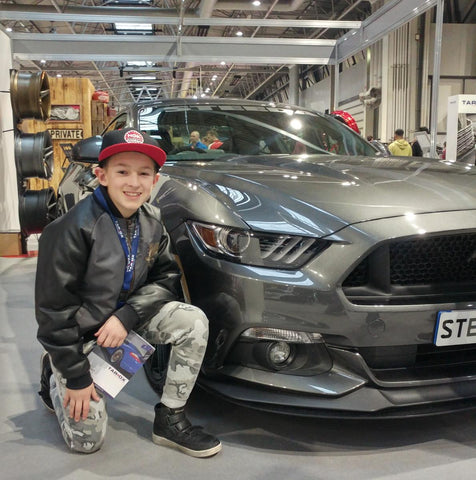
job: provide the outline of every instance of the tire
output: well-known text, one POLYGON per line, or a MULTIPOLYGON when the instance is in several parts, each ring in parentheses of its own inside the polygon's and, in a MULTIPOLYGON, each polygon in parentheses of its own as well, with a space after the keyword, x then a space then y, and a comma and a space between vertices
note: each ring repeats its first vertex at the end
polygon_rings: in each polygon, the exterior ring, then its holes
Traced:
POLYGON ((124 355, 124 350, 122 349, 118 349, 113 352, 110 358, 111 363, 114 364, 119 364, 121 361, 124 355))
POLYGON ((15 134, 15 160, 18 174, 23 178, 31 178, 36 177, 44 179, 50 179, 53 174, 54 163, 52 138, 47 130, 36 134, 29 134, 20 132, 15 134))
POLYGON ((168 344, 164 345, 155 345, 156 350, 154 352, 144 365, 144 370, 148 381, 153 390, 160 395, 162 394, 166 376, 167 369, 169 361, 171 347, 168 344))
POLYGON ((41 233, 45 226, 56 218, 56 195, 54 189, 52 187, 42 190, 26 190, 19 195, 19 211, 21 231, 26 236, 37 233, 41 233))
POLYGON ((10 95, 13 112, 15 119, 33 118, 45 121, 50 117, 51 108, 49 82, 46 72, 36 72, 32 73, 26 72, 19 72, 15 70, 11 70, 10 75, 10 95))

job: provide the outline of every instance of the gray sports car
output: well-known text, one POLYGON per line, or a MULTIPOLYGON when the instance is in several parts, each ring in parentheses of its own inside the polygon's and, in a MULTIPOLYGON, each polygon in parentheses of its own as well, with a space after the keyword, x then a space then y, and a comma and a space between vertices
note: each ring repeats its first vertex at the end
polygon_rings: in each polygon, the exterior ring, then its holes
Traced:
MULTIPOLYGON (((113 121, 108 129, 132 125, 155 136, 169 155, 151 201, 159 206, 184 274, 184 291, 189 301, 205 310, 210 320, 210 341, 199 381, 201 386, 233 401, 266 410, 304 415, 352 417, 393 417, 445 412, 476 406, 476 178, 473 166, 420 158, 385 158, 357 134, 333 118, 300 108, 245 101, 173 100, 133 107, 113 121), (204 141, 213 140, 217 148, 200 149, 188 144, 191 131, 198 131, 204 141)), ((95 185, 86 163, 72 163, 59 193, 65 211, 95 185)), ((75 149, 76 161, 95 161, 100 137, 79 143, 75 149)))

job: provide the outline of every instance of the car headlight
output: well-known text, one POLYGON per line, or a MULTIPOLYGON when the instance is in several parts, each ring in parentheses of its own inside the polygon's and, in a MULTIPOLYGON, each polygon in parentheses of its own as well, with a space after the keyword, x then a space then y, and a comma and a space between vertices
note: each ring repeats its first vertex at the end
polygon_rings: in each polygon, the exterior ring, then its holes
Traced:
POLYGON ((212 255, 223 257, 230 261, 250 265, 266 267, 289 269, 299 268, 330 245, 330 241, 317 238, 283 234, 273 234, 256 232, 225 226, 206 224, 189 220, 187 224, 192 235, 206 251, 212 255))

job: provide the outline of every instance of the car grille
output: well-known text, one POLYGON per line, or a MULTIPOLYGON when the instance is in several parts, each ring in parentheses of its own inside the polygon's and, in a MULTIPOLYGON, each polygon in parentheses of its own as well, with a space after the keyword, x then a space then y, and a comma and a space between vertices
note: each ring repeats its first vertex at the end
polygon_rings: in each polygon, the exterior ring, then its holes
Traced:
POLYGON ((416 345, 388 347, 362 347, 357 350, 377 379, 388 382, 431 379, 440 377, 445 378, 459 376, 476 376, 476 345, 461 345, 442 347, 437 347, 431 344, 416 345))
POLYGON ((391 304, 398 305, 424 303, 439 303, 476 300, 476 232, 465 234, 444 235, 393 241, 383 245, 367 256, 350 274, 343 283, 344 293, 351 302, 357 304, 391 304))

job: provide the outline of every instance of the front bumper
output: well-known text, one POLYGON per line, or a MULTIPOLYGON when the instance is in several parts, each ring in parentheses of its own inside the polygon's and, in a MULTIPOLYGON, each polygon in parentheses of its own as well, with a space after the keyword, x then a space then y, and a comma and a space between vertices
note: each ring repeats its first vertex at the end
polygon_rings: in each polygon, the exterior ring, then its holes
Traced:
POLYGON ((379 380, 366 365, 364 360, 359 354, 335 348, 328 348, 335 363, 330 371, 312 376, 302 376, 271 372, 234 365, 227 365, 220 369, 219 373, 211 376, 203 375, 199 376, 199 385, 204 389, 219 395, 232 402, 261 410, 297 415, 336 418, 395 418, 441 414, 476 408, 476 375, 463 375, 450 378, 430 378, 419 380, 395 382, 379 380), (344 360, 348 365, 352 365, 352 370, 339 364, 344 360))

